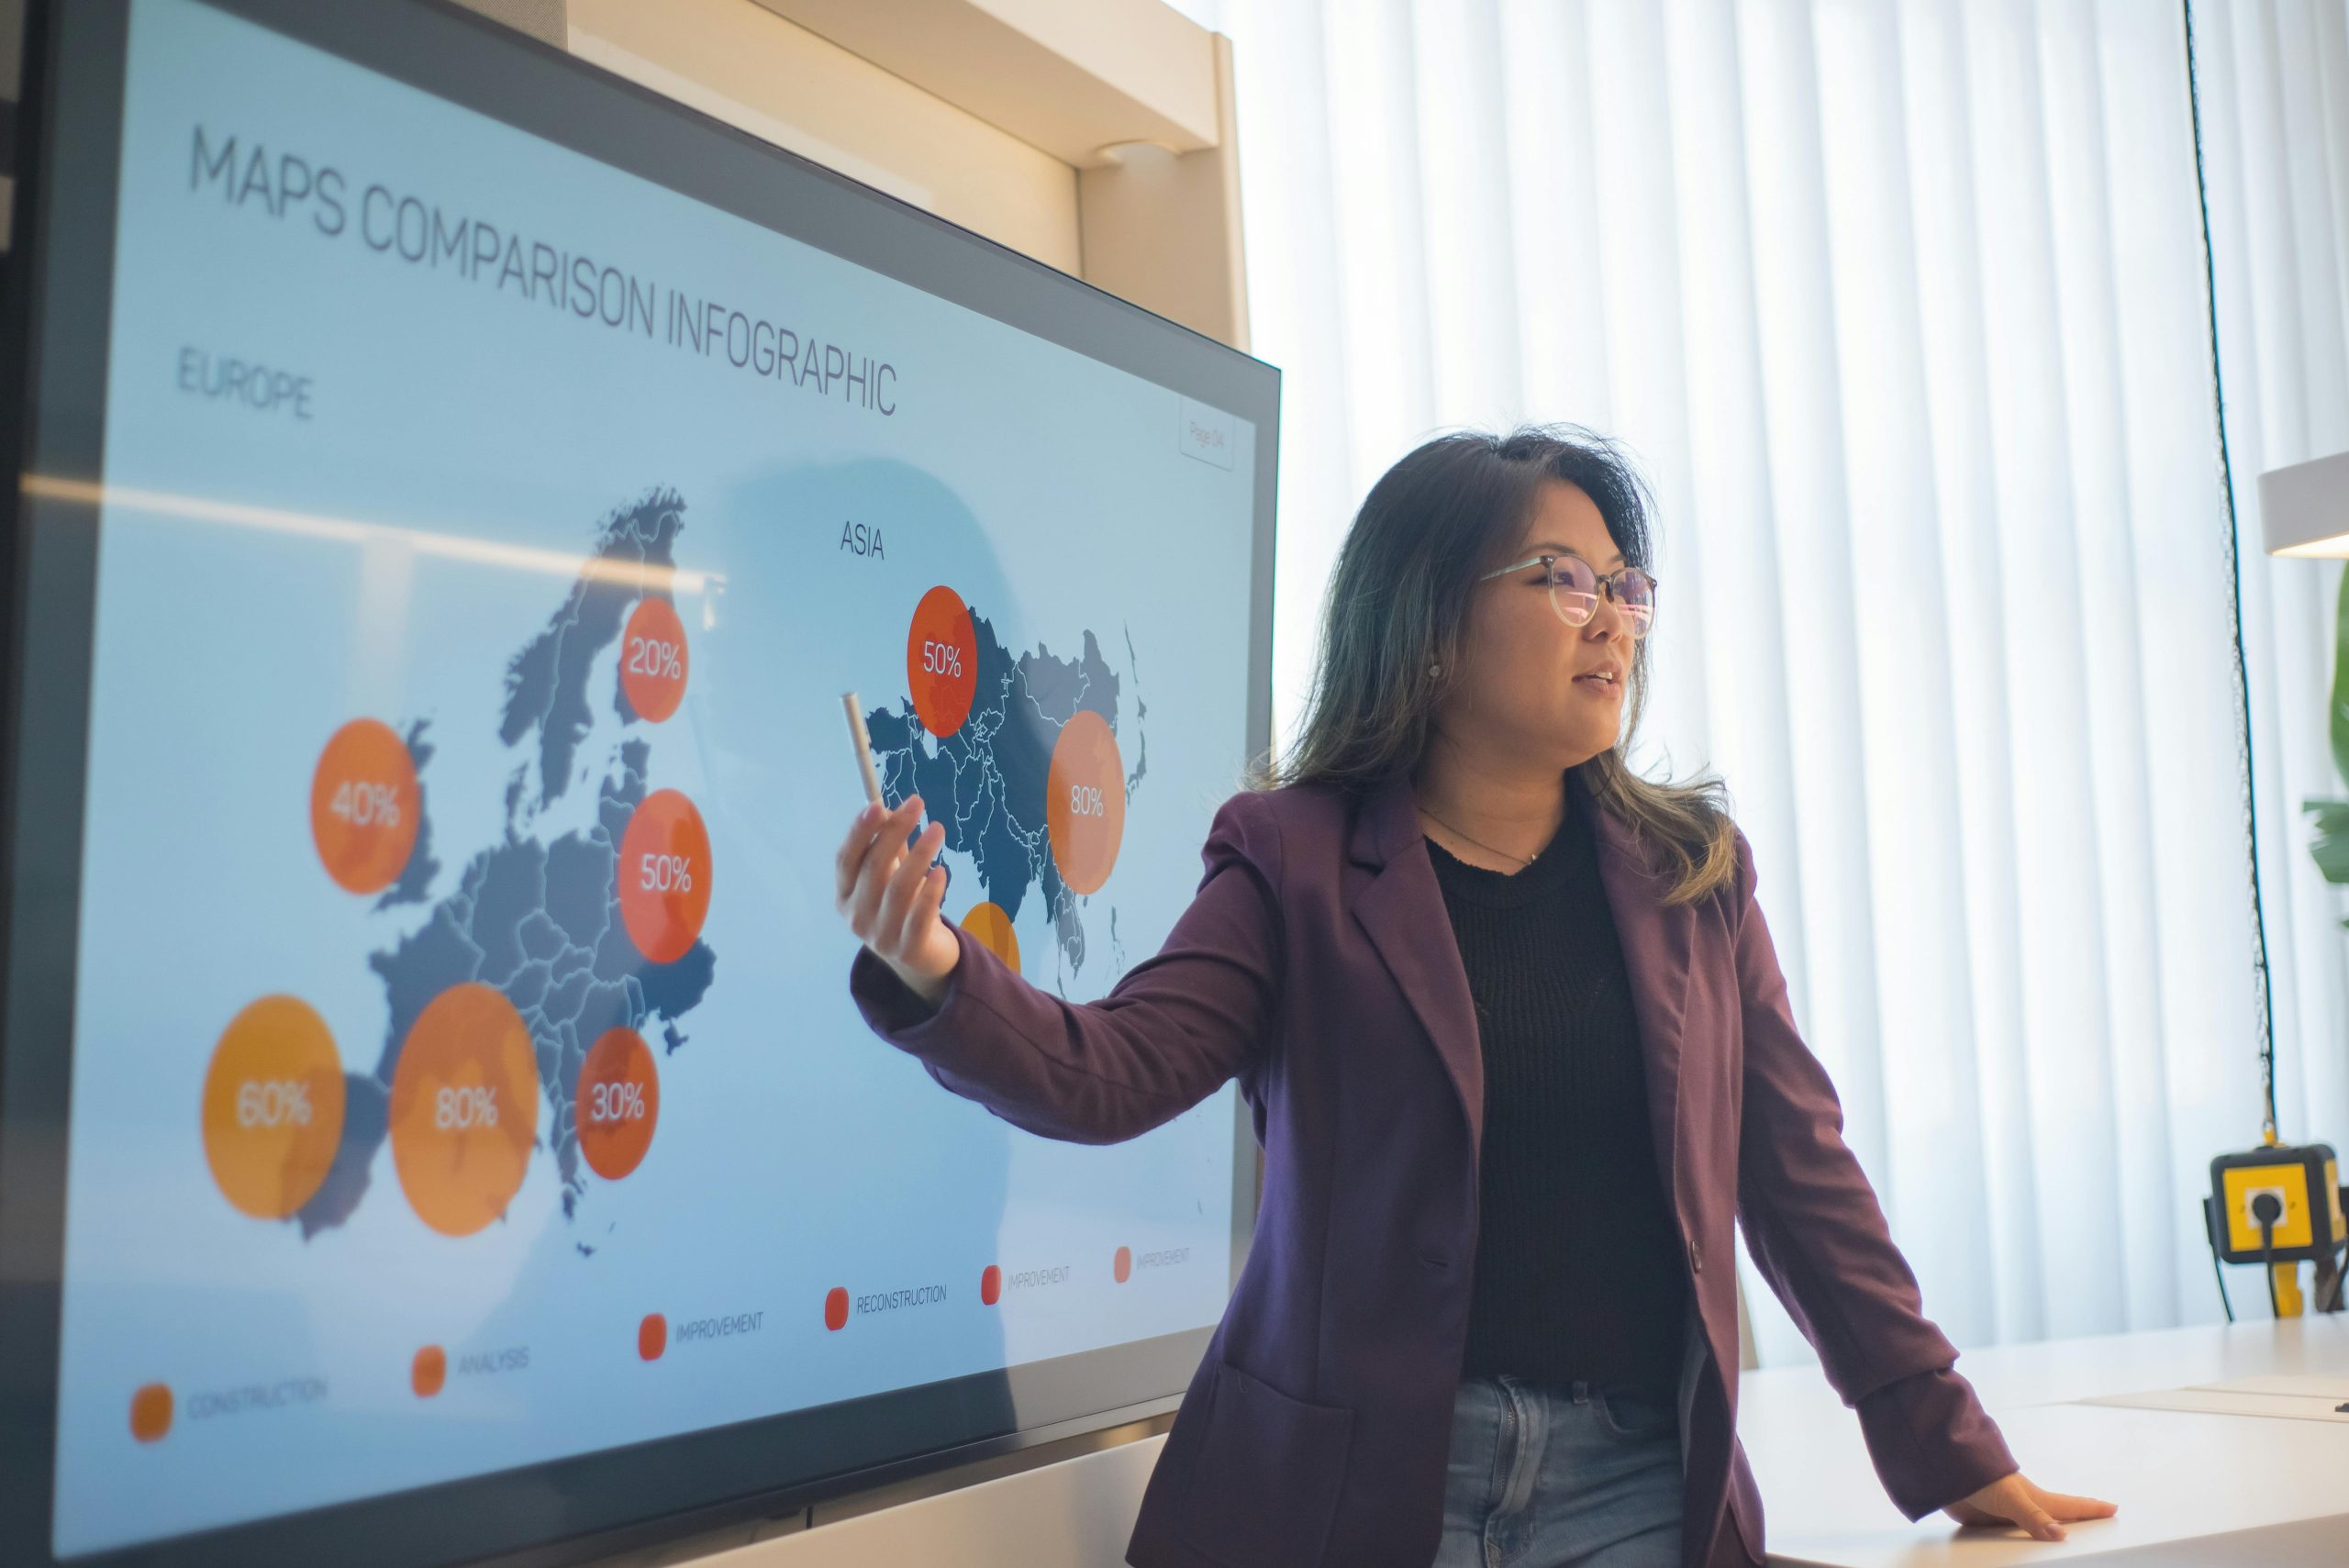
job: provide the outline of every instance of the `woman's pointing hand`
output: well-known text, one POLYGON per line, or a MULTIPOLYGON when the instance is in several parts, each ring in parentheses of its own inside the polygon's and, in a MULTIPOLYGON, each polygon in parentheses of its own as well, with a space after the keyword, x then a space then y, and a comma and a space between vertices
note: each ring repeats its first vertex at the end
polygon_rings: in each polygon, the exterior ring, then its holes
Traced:
POLYGON ((943 867, 931 863, 944 840, 944 825, 933 821, 908 847, 906 837, 921 814, 921 797, 913 795, 888 812, 869 804, 856 816, 836 858, 836 905, 854 934, 932 1007, 938 1006, 960 956, 960 943, 940 913, 948 876, 943 867))

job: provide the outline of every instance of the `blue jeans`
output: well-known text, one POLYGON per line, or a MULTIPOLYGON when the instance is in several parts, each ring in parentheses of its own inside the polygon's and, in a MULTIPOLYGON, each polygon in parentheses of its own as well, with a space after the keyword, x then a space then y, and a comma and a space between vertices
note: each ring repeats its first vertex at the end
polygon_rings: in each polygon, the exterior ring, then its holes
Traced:
POLYGON ((1670 1391, 1601 1390, 1581 1382, 1554 1387, 1506 1375, 1464 1379, 1455 1398, 1442 1540, 1431 1568, 1679 1568, 1682 1551, 1683 1463, 1675 1396, 1670 1391))

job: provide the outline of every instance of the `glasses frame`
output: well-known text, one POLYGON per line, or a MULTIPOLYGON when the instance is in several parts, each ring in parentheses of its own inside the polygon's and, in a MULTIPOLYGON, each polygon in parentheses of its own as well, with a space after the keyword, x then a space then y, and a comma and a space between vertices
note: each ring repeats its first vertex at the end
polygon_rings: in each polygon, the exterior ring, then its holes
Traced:
POLYGON ((1545 569, 1546 585, 1554 613, 1570 627, 1583 627, 1595 617, 1598 595, 1613 600, 1621 613, 1629 634, 1634 640, 1643 639, 1653 628, 1655 607, 1652 597, 1645 618, 1635 617, 1616 588, 1617 581, 1634 571, 1647 579, 1653 595, 1660 586, 1653 573, 1630 563, 1612 573, 1601 573, 1584 558, 1546 551, 1483 574, 1477 581, 1487 581, 1539 564, 1545 569), (1553 568, 1555 562, 1565 559, 1580 561, 1593 572, 1597 589, 1590 612, 1578 620, 1570 616, 1559 602, 1557 592, 1558 579, 1553 568))

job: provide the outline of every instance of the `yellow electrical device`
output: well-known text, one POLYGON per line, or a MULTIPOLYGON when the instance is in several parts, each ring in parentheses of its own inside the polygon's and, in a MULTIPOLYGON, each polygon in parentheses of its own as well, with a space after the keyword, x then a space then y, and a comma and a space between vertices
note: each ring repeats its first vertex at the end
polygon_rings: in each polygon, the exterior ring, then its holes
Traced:
POLYGON ((2213 1248, 2225 1262, 2269 1265, 2278 1317, 2299 1316, 2302 1304, 2298 1264, 2304 1260, 2315 1262, 2319 1310, 2339 1307, 2337 1252, 2349 1235, 2349 1218, 2344 1218, 2337 1158, 2330 1145, 2290 1146, 2274 1142, 2250 1151, 2217 1156, 2210 1163, 2212 1195, 2207 1214, 2213 1248))

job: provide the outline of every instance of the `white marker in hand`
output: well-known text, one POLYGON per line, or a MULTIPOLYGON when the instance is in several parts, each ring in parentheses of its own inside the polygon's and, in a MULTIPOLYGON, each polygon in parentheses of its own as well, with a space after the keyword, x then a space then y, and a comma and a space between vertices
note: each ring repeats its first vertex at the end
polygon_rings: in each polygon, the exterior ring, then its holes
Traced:
POLYGON ((842 693, 842 700, 866 795, 870 803, 876 806, 884 806, 883 793, 872 752, 870 739, 856 692, 850 691, 842 693))

